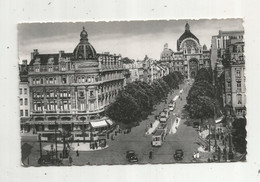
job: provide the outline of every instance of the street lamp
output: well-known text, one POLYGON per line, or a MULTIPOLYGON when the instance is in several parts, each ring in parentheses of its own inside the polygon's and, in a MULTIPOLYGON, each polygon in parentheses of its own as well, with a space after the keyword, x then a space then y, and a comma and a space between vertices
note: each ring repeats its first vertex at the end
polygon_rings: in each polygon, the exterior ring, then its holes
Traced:
POLYGON ((82 126, 83 138, 83 142, 85 145, 85 129, 84 122, 85 118, 83 117, 81 118, 83 123, 82 126))

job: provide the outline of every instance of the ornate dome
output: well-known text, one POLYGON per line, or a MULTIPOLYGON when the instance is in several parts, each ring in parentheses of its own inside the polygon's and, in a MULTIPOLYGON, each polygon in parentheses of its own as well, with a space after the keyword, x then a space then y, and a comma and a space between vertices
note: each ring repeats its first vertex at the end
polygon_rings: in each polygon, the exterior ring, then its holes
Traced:
POLYGON ((191 38, 195 39, 199 44, 199 39, 193 34, 190 32, 190 27, 188 23, 186 23, 185 27, 185 31, 180 37, 177 41, 177 50, 180 51, 180 46, 184 39, 191 38))
POLYGON ((76 47, 73 52, 75 60, 76 59, 80 59, 78 60, 85 59, 96 59, 97 57, 96 52, 94 48, 88 41, 88 33, 86 31, 84 27, 80 34, 80 40, 79 44, 76 47))
POLYGON ((164 50, 162 52, 160 57, 161 59, 166 58, 168 58, 172 56, 173 52, 172 50, 168 48, 168 44, 166 43, 164 46, 164 50))

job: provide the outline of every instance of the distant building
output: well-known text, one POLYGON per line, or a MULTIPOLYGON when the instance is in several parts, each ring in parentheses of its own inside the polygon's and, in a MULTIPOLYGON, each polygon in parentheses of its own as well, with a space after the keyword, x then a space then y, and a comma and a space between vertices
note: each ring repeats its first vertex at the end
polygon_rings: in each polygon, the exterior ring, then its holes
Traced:
POLYGON ((19 98, 20 112, 21 128, 22 132, 27 132, 27 128, 25 127, 24 123, 29 120, 30 116, 30 100, 29 93, 30 93, 28 81, 28 69, 27 60, 23 60, 22 64, 19 64, 19 98))
POLYGON ((203 48, 200 44, 199 40, 195 35, 191 33, 189 24, 187 23, 186 23, 184 32, 177 41, 177 51, 175 52, 168 48, 168 44, 164 44, 164 49, 161 54, 160 61, 163 64, 167 64, 171 66, 171 71, 178 71, 182 73, 185 77, 189 79, 191 78, 195 78, 199 69, 202 68, 210 68, 211 64, 210 59, 210 52, 204 44, 203 48))
POLYGON ((125 86, 125 79, 123 73, 124 69, 121 60, 121 56, 107 53, 98 54, 92 45, 88 42, 88 35, 84 27, 80 35, 80 41, 72 53, 65 53, 64 51, 54 54, 40 54, 36 49, 32 54, 28 75, 29 88, 28 92, 30 96, 30 106, 31 118, 29 122, 31 132, 45 131, 54 129, 54 122, 58 123, 58 129, 63 129, 72 131, 77 130, 82 130, 84 128, 89 132, 91 127, 94 131, 99 131, 100 127, 105 128, 107 127, 102 119, 104 108, 113 102, 118 92, 125 86), (101 124, 98 124, 100 119, 101 124))

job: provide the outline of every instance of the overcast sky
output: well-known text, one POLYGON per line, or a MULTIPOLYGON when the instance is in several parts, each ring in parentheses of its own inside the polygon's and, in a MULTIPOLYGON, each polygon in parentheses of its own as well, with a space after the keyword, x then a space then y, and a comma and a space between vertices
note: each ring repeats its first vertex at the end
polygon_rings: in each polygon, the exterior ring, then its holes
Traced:
POLYGON ((19 61, 26 59, 30 62, 30 54, 33 49, 38 49, 40 53, 58 53, 59 50, 63 50, 66 52, 73 52, 74 49, 79 42, 79 40, 83 25, 88 33, 89 41, 94 47, 98 53, 107 52, 118 54, 120 54, 124 57, 128 57, 132 59, 143 59, 147 55, 152 58, 159 59, 165 43, 174 51, 176 50, 177 39, 181 36, 184 31, 186 22, 190 23, 190 30, 200 41, 201 45, 206 44, 210 49, 211 37, 218 34, 219 30, 243 30, 242 19, 228 19, 226 20, 192 20, 148 21, 108 22, 64 23, 42 23, 18 24, 18 39, 19 61))

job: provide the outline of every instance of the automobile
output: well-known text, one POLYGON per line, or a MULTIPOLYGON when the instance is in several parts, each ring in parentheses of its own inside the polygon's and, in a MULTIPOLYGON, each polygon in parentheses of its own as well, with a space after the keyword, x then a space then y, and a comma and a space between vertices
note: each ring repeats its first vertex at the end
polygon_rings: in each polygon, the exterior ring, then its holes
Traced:
POLYGON ((167 117, 166 116, 162 116, 159 118, 159 122, 161 122, 165 123, 167 121, 167 117))
POLYGON ((134 162, 138 162, 138 159, 136 154, 134 150, 130 150, 126 152, 126 157, 129 162, 133 163, 134 162))
POLYGON ((183 160, 183 157, 184 153, 182 149, 179 149, 175 150, 174 156, 173 154, 174 159, 178 161, 183 160))
POLYGON ((38 164, 43 165, 62 165, 62 160, 58 159, 60 158, 51 157, 51 155, 42 155, 38 160, 38 164))

